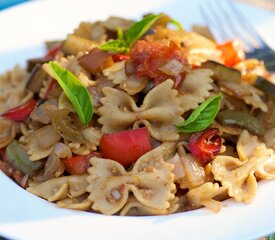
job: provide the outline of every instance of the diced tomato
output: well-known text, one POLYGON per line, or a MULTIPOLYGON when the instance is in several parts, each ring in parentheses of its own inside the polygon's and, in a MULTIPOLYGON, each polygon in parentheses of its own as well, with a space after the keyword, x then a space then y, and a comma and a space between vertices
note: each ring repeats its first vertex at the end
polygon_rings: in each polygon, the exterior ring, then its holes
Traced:
POLYGON ((224 64, 227 66, 232 67, 245 59, 245 54, 243 50, 240 45, 239 41, 235 40, 233 40, 223 43, 225 44, 217 45, 217 49, 221 50, 222 54, 222 58, 224 59, 224 64))
POLYGON ((100 150, 105 158, 114 160, 122 164, 123 166, 128 167, 133 163, 141 156, 152 149, 151 141, 150 136, 146 128, 138 128, 140 129, 129 130, 108 134, 103 135, 100 140, 100 150))
POLYGON ((200 161, 202 165, 206 165, 213 160, 213 159, 221 150, 222 144, 222 140, 219 131, 219 129, 215 128, 211 129, 209 129, 202 132, 191 135, 187 147, 194 157, 195 157, 200 161))
POLYGON ((114 62, 116 62, 128 60, 130 59, 130 56, 123 54, 114 54, 112 57, 114 62))
POLYGON ((45 56, 45 58, 49 58, 53 59, 58 52, 61 48, 61 44, 57 44, 51 48, 45 56))
POLYGON ((148 77, 154 79, 155 85, 159 84, 165 80, 170 78, 178 82, 184 78, 184 71, 178 76, 169 75, 162 71, 161 70, 162 67, 169 62, 174 59, 179 61, 184 67, 188 64, 187 58, 185 56, 184 52, 179 48, 175 42, 171 41, 169 46, 164 45, 156 42, 148 42, 141 40, 135 44, 130 53, 130 57, 136 69, 136 74, 140 77, 148 77))
POLYGON ((90 158, 94 156, 98 156, 99 158, 100 154, 97 152, 91 152, 90 154, 86 155, 76 155, 70 158, 62 159, 63 164, 64 163, 66 171, 70 173, 72 175, 81 175, 87 172, 87 170, 90 166, 90 161, 89 163, 90 158))
POLYGON ((28 117, 35 107, 37 103, 37 101, 33 99, 28 102, 24 104, 17 107, 11 109, 1 115, 1 116, 11 120, 18 121, 23 121, 28 117))

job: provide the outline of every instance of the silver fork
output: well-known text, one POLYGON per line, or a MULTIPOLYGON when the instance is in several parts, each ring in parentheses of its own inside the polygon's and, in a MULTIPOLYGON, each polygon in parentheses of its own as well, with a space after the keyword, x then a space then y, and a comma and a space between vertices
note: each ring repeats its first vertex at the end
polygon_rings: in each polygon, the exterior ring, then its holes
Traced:
POLYGON ((256 31, 252 25, 234 4, 231 0, 221 1, 222 0, 214 1, 208 0, 210 1, 203 1, 203 4, 200 5, 200 10, 205 22, 218 40, 225 41, 236 38, 240 41, 246 53, 247 58, 256 58, 264 61, 267 69, 270 71, 275 71, 275 51, 268 46, 261 37, 256 31))

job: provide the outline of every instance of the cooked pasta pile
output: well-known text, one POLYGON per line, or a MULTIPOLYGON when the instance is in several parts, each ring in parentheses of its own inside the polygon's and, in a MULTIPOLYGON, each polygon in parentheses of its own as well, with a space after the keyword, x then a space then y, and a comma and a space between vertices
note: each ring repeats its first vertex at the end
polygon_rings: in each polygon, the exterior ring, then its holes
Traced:
POLYGON ((0 77, 0 151, 1 155, 0 169, 28 191, 61 207, 106 214, 133 215, 164 215, 206 207, 216 212, 220 210, 224 199, 232 198, 239 202, 251 203, 256 195, 258 182, 263 179, 275 179, 275 124, 274 85, 271 74, 265 69, 264 63, 256 59, 247 59, 235 40, 220 44, 215 43, 208 32, 185 31, 178 22, 163 14, 146 16, 139 22, 114 17, 93 23, 83 22, 63 41, 47 42, 49 52, 42 58, 29 60, 25 69, 17 66, 0 77))

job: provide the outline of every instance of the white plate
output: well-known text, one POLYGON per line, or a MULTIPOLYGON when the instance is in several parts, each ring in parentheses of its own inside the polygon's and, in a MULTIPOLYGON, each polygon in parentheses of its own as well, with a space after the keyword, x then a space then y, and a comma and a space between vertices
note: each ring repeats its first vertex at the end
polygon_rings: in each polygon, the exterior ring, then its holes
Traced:
MULTIPOLYGON (((110 216, 60 209, 20 188, 0 172, 0 234, 15 239, 137 239, 225 239, 254 239, 275 232, 275 208, 274 204, 275 194, 275 182, 262 181, 259 185, 257 195, 253 203, 249 205, 228 200, 224 202, 222 209, 217 215, 206 209, 167 216, 149 217, 124 217, 110 216)), ((135 18, 146 12, 158 11, 165 11, 188 26, 192 22, 201 22, 197 6, 199 0, 186 1, 174 0, 151 0, 125 1, 121 0, 111 1, 86 1, 82 0, 72 1, 37 1, 16 7, 0 13, 0 73, 9 68, 17 62, 22 64, 27 57, 37 57, 43 54, 42 41, 51 39, 64 38, 81 20, 90 20, 103 19, 110 15, 116 15, 135 18)), ((259 30, 268 32, 270 36, 274 36, 274 29, 265 27, 260 28, 260 24, 267 26, 272 26, 266 14, 257 11, 257 14, 262 14, 261 22, 257 20, 259 30)), ((255 9, 242 7, 246 12, 255 14, 255 9)))

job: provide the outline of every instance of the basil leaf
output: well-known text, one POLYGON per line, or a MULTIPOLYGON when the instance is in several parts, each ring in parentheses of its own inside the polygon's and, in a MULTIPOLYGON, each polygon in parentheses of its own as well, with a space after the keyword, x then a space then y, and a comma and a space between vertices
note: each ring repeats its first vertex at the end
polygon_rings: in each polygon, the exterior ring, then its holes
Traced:
POLYGON ((162 15, 159 14, 157 15, 149 15, 133 25, 132 27, 127 30, 124 36, 124 37, 126 44, 130 47, 147 32, 158 18, 162 15))
POLYGON ((186 121, 176 126, 179 130, 179 131, 187 133, 197 132, 206 129, 214 120, 219 110, 222 97, 221 93, 208 99, 204 102, 197 108, 195 109, 186 121))
POLYGON ((80 120, 82 124, 88 124, 92 118, 93 112, 93 107, 91 97, 87 89, 80 80, 76 77, 70 72, 66 70, 57 64, 52 61, 48 63, 48 67, 47 69, 49 74, 55 79, 56 79, 66 95, 74 107, 74 108, 79 116, 80 120))
POLYGON ((125 53, 129 52, 129 48, 124 41, 125 40, 112 40, 108 42, 100 46, 99 45, 99 49, 104 50, 102 51, 116 52, 125 53))
POLYGON ((171 19, 169 22, 174 25, 180 30, 183 30, 183 28, 181 24, 179 24, 181 23, 174 19, 171 19))
POLYGON ((117 29, 117 39, 119 40, 123 40, 124 36, 123 34, 124 34, 122 29, 123 28, 119 27, 117 29))
POLYGON ((118 34, 118 39, 116 40, 112 40, 98 47, 102 50, 112 52, 127 53, 130 51, 130 47, 140 38, 147 32, 154 23, 160 16, 161 15, 149 15, 133 25, 132 27, 128 29, 124 35, 121 28, 118 28, 117 32, 118 34))

